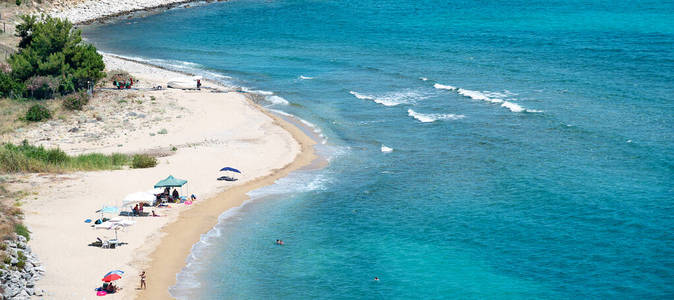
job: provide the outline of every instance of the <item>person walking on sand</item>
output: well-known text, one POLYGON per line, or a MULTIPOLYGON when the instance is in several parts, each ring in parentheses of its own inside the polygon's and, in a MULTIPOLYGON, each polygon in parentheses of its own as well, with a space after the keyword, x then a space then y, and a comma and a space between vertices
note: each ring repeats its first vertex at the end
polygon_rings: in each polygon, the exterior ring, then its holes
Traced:
POLYGON ((140 278, 140 289, 146 289, 146 275, 145 271, 142 271, 139 276, 140 278))

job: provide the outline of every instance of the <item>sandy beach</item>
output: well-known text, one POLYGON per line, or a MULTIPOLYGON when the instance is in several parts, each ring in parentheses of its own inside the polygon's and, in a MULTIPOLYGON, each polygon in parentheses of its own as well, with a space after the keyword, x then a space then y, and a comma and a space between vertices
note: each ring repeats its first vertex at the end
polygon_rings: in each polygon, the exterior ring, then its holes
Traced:
MULTIPOLYGON (((149 87, 166 84, 168 79, 188 76, 109 56, 105 56, 107 69, 124 69, 139 78, 138 90, 103 90, 92 102, 89 109, 69 119, 56 121, 7 136, 3 140, 16 142, 25 138, 32 142, 51 147, 59 147, 69 153, 101 152, 106 153, 160 153, 159 163, 155 168, 75 173, 56 175, 26 175, 13 185, 17 188, 29 189, 34 193, 24 202, 25 222, 33 233, 29 245, 42 262, 47 271, 36 287, 46 290, 45 299, 90 299, 96 297, 94 289, 100 286, 102 276, 110 270, 121 269, 126 273, 118 283, 122 291, 109 297, 117 299, 169 299, 168 287, 175 283, 177 273, 183 266, 193 244, 216 224, 218 216, 228 209, 241 205, 246 199, 246 192, 267 185, 314 160, 313 141, 299 129, 248 100, 243 94, 234 92, 214 92, 210 89, 194 90, 165 89, 153 92, 149 87), (98 238, 114 238, 114 231, 94 229, 83 220, 97 218, 95 211, 106 205, 119 205, 126 194, 150 189, 158 181, 169 175, 185 179, 189 182, 183 189, 183 194, 195 194, 198 200, 192 205, 176 204, 169 208, 153 208, 161 217, 123 217, 136 222, 118 233, 119 239, 127 244, 112 250, 88 246, 98 238), (218 181, 218 170, 225 166, 234 166, 243 172, 235 183, 218 181), (148 273, 148 288, 137 297, 138 275, 142 269, 148 273)), ((227 90, 206 81, 205 87, 227 90)))

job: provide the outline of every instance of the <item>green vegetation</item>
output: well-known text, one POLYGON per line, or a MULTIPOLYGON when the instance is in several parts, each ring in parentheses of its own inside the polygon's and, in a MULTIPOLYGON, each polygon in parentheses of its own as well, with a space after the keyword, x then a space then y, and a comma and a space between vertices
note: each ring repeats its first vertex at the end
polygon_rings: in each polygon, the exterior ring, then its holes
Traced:
POLYGON ((64 95, 85 89, 91 84, 94 84, 104 76, 104 64, 101 55, 97 53, 94 46, 82 43, 81 30, 74 30, 70 21, 44 16, 39 17, 33 16, 21 16, 23 22, 16 26, 16 35, 20 38, 19 51, 11 55, 8 60, 11 71, 3 70, 0 74, 0 97, 46 99, 58 95, 64 95))
POLYGON ((15 230, 16 234, 23 236, 28 240, 30 240, 30 232, 26 226, 20 223, 15 225, 15 230))
POLYGON ((87 104, 89 100, 89 95, 85 92, 78 92, 80 93, 73 94, 68 96, 64 98, 63 102, 63 106, 67 109, 72 110, 82 110, 83 107, 87 104))
POLYGON ((25 117, 26 121, 37 122, 51 118, 51 113, 47 108, 40 104, 36 104, 32 106, 31 106, 26 113, 25 117))
POLYGON ((142 154, 138 154, 133 156, 132 167, 135 168, 148 168, 153 167, 157 165, 157 161, 156 158, 148 155, 142 154))
POLYGON ((161 130, 156 133, 158 134, 166 134, 168 133, 167 129, 161 129, 161 130))
POLYGON ((21 145, 5 144, 0 148, 0 172, 10 173, 25 172, 61 172, 82 170, 86 171, 93 170, 100 170, 119 169, 130 164, 134 168, 146 168, 156 166, 157 162, 154 157, 147 155, 135 155, 132 157, 128 155, 118 153, 110 155, 106 155, 98 153, 84 154, 73 156, 68 155, 60 149, 46 149, 41 146, 33 146, 24 141, 21 145))

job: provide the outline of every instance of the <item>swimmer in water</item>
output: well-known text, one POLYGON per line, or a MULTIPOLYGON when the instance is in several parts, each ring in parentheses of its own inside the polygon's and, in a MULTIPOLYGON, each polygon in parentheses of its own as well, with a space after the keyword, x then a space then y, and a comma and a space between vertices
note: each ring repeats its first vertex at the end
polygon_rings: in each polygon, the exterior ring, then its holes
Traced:
POLYGON ((379 278, 378 277, 374 277, 374 281, 379 281, 379 278))

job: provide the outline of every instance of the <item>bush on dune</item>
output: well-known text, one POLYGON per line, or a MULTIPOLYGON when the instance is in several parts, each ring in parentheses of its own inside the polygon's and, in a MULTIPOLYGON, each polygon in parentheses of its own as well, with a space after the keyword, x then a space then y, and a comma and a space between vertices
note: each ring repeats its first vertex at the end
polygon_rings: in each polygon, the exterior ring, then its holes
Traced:
POLYGON ((36 104, 32 106, 31 106, 26 113, 25 117, 26 121, 37 122, 51 118, 51 113, 47 108, 40 104, 36 104))
POLYGON ((157 161, 156 158, 145 154, 138 154, 133 156, 132 167, 135 168, 148 168, 153 167, 157 165, 157 161))
POLYGON ((17 96, 24 96, 38 99, 51 98, 57 92, 63 95, 85 89, 91 84, 95 84, 99 80, 104 77, 103 69, 105 67, 101 56, 93 45, 82 43, 81 30, 75 30, 69 21, 42 15, 44 16, 39 17, 33 16, 21 16, 22 22, 16 26, 16 34, 20 39, 18 52, 11 55, 8 61, 10 66, 11 72, 4 70, 0 76, 0 95, 6 96, 12 93, 17 96))

